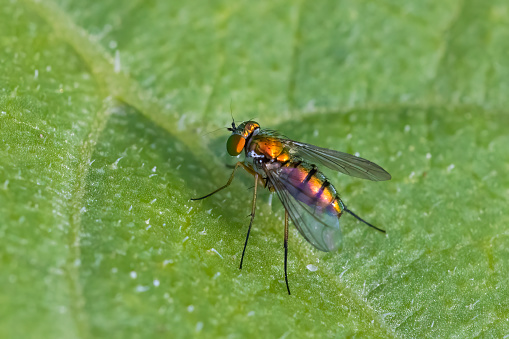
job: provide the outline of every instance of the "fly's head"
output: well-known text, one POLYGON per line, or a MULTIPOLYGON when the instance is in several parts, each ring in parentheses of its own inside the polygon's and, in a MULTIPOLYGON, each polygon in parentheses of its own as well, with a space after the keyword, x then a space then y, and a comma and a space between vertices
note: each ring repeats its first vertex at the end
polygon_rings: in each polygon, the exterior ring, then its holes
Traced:
POLYGON ((252 121, 248 121, 244 122, 237 126, 236 126, 234 120, 232 123, 232 127, 227 129, 232 132, 232 133, 227 142, 227 149, 228 153, 232 156, 236 156, 240 154, 252 136, 257 134, 260 129, 259 123, 252 121))

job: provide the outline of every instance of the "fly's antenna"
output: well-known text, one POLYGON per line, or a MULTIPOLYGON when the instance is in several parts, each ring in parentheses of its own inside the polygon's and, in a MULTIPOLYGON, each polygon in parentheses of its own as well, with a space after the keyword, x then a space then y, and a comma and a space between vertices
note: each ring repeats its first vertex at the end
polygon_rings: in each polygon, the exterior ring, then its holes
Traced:
POLYGON ((203 136, 205 136, 218 131, 224 129, 229 129, 226 127, 221 127, 217 129, 210 132, 208 132, 202 135, 203 136))
POLYGON ((361 218, 352 211, 350 210, 345 206, 344 206, 343 210, 347 212, 353 216, 358 220, 375 229, 383 233, 386 233, 386 231, 375 226, 369 223, 361 218))
POLYGON ((232 129, 234 130, 236 129, 235 124, 235 123, 232 111, 232 99, 230 99, 230 111, 232 119, 232 129))

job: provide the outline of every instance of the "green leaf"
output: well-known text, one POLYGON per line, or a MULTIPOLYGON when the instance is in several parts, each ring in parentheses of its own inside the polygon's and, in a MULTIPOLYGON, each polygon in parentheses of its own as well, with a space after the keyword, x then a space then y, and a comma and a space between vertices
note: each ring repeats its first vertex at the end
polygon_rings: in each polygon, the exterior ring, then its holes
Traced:
POLYGON ((509 5, 503 0, 355 2, 147 1, 109 2, 5 0, 0 3, 0 139, 0 338, 44 338, 256 337, 503 337, 509 335, 509 241, 507 205, 509 198, 509 119, 507 113, 509 82, 509 5), (263 127, 276 129, 293 139, 360 155, 383 166, 393 175, 391 182, 371 182, 327 172, 350 209, 388 231, 385 237, 346 215, 341 218, 345 244, 338 253, 322 253, 312 248, 292 226, 289 247, 289 279, 293 294, 287 296, 283 273, 283 207, 267 192, 261 193, 242 272, 238 268, 247 229, 252 196, 252 176, 239 173, 230 188, 198 203, 189 201, 226 183, 235 160, 225 154, 226 130, 209 133, 230 123, 230 102, 237 121, 254 117, 263 127))

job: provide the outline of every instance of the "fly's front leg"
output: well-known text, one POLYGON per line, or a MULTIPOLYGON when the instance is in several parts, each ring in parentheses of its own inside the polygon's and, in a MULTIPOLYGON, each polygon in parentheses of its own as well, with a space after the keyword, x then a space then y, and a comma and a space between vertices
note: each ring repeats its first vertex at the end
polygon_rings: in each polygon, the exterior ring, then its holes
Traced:
POLYGON ((242 269, 243 260, 249 237, 252 225, 255 215, 256 202, 257 194, 257 189, 259 178, 259 174, 255 172, 254 175, 255 182, 254 185, 254 190, 252 206, 251 217, 246 238, 245 243, 243 250, 240 264, 239 269, 242 269))
POLYGON ((239 166, 241 166, 245 169, 247 169, 247 166, 241 162, 237 162, 228 181, 225 185, 206 195, 202 197, 198 198, 191 198, 190 200, 196 201, 194 200, 200 200, 208 197, 212 195, 229 186, 231 183, 234 177, 235 172, 239 166))

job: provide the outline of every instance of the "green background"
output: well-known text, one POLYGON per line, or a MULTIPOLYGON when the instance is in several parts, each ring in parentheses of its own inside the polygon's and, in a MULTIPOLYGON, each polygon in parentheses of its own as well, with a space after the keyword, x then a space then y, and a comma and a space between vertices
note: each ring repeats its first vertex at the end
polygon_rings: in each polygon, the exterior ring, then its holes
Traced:
POLYGON ((31 338, 272 337, 503 337, 509 335, 509 238, 507 209, 509 197, 509 4, 506 0, 396 1, 146 1, 0 0, 0 338, 31 338), (276 129, 294 139, 360 155, 381 165, 393 175, 392 181, 376 183, 327 172, 346 203, 362 217, 388 230, 385 237, 346 215, 341 220, 345 241, 340 253, 323 253, 311 248, 292 226, 290 234, 289 280, 293 295, 287 296, 283 278, 283 207, 265 191, 260 196, 257 213, 242 272, 238 268, 250 210, 252 178, 242 172, 229 189, 201 202, 188 201, 225 183, 235 160, 225 153, 226 130, 213 131, 230 123, 230 101, 236 120, 254 118, 264 127, 276 129))

